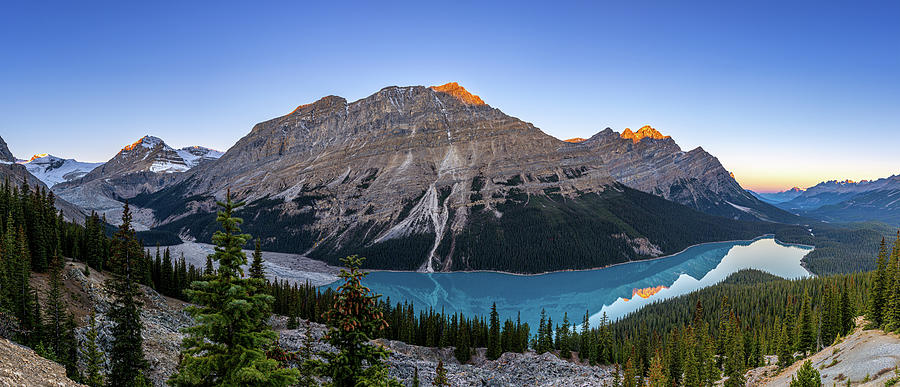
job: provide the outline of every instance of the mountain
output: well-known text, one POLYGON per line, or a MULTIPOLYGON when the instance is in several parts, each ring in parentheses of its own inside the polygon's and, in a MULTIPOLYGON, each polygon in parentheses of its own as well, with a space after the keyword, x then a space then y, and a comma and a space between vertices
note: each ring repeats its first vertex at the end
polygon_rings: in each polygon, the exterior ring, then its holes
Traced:
POLYGON ((230 194, 249 204, 237 213, 245 219, 244 230, 261 237, 265 249, 299 253, 332 263, 349 254, 361 254, 370 268, 436 271, 489 269, 528 272, 595 267, 675 252, 697 242, 757 236, 768 226, 710 216, 618 183, 610 174, 602 154, 592 147, 560 141, 532 125, 491 107, 456 83, 433 87, 388 87, 353 103, 333 95, 299 107, 286 115, 258 124, 219 159, 199 166, 178 177, 178 182, 155 193, 140 194, 130 201, 153 213, 156 230, 208 242, 215 229, 215 202, 230 194))
POLYGON ((790 200, 776 205, 779 207, 794 212, 808 211, 816 209, 823 206, 837 204, 852 198, 862 193, 870 192, 887 189, 900 188, 900 176, 892 176, 892 177, 875 180, 863 180, 858 182, 851 180, 844 180, 842 181, 834 180, 823 182, 809 188, 801 194, 790 200))
POLYGON ((16 162, 16 159, 10 151, 6 142, 0 136, 0 163, 12 163, 16 162))
POLYGON ((34 155, 29 161, 22 163, 30 173, 39 179, 51 188, 57 184, 81 178, 82 177, 104 163, 94 163, 80 162, 73 159, 64 159, 54 156, 46 154, 34 155))
POLYGON ((635 133, 626 128, 621 134, 608 128, 596 134, 578 145, 588 148, 604 160, 613 178, 627 186, 671 200, 710 214, 736 219, 788 222, 796 221, 796 217, 760 200, 741 187, 730 173, 721 164, 718 159, 699 147, 685 153, 670 136, 666 136, 650 126, 644 126, 635 133))
POLYGON ((749 192, 761 200, 770 204, 774 204, 786 202, 794 199, 801 195, 805 190, 798 187, 793 187, 791 189, 779 192, 771 193, 761 193, 750 191, 749 192))
MULTIPOLYGON (((0 185, 8 181, 11 186, 19 187, 26 182, 33 189, 51 190, 42 181, 30 173, 26 167, 17 163, 15 158, 9 149, 7 144, 0 136, 0 185)), ((55 200, 55 207, 61 211, 65 219, 76 222, 83 223, 85 216, 84 212, 78 207, 58 197, 55 200)))
MULTIPOLYGON (((112 158, 79 178, 67 180, 54 185, 53 189, 56 194, 88 211, 95 211, 105 216, 110 223, 118 225, 124 200, 145 192, 155 192, 176 182, 180 174, 222 156, 222 152, 198 146, 176 149, 169 146, 161 139, 153 136, 145 136, 124 147, 112 158)), ((137 210, 134 215, 135 227, 139 231, 148 229, 147 216, 137 210)))

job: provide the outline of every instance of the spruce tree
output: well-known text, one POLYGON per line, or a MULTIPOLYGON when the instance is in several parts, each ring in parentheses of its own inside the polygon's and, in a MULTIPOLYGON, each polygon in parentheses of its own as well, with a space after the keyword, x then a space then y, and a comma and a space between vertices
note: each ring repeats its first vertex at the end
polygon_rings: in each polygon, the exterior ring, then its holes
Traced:
POLYGON ((249 273, 251 278, 255 278, 265 280, 265 274, 263 265, 263 261, 261 249, 260 240, 257 238, 255 241, 255 250, 254 250, 252 263, 249 269, 249 273))
POLYGON ((436 367, 435 373, 435 377, 432 383, 433 386, 442 387, 449 387, 450 385, 447 375, 446 370, 442 361, 440 359, 436 367))
POLYGON ((791 330, 786 321, 781 326, 778 342, 777 354, 779 367, 784 368, 794 363, 793 352, 793 343, 791 330))
POLYGON ((806 360, 796 373, 796 379, 793 375, 790 383, 790 387, 821 387, 822 383, 820 373, 812 366, 812 362, 810 360, 806 360))
POLYGON ((664 369, 663 362, 661 357, 658 351, 653 357, 650 363, 650 367, 648 373, 648 385, 651 387, 665 387, 670 385, 668 378, 664 369))
POLYGON ((579 348, 579 360, 584 361, 593 358, 591 352, 594 347, 591 342, 591 338, 593 338, 590 328, 590 320, 589 322, 590 315, 588 310, 586 310, 582 321, 579 348))
POLYGON ((567 313, 564 313, 564 318, 563 323, 559 330, 557 335, 559 343, 560 357, 567 360, 571 358, 571 353, 569 343, 569 331, 570 327, 568 318, 567 313))
POLYGON ((869 302, 867 312, 867 318, 874 327, 878 328, 882 327, 884 310, 886 302, 887 280, 887 253, 884 239, 882 239, 878 254, 876 261, 876 269, 873 275, 873 280, 868 299, 869 302))
POLYGON ((496 303, 493 303, 491 308, 490 317, 490 333, 488 337, 487 358, 491 360, 495 360, 499 358, 502 353, 501 348, 500 326, 498 313, 496 307, 496 303))
POLYGON ((179 386, 216 385, 265 386, 285 386, 295 384, 300 373, 296 370, 280 368, 278 362, 266 357, 266 352, 277 340, 277 334, 265 324, 270 315, 273 297, 262 291, 264 284, 260 279, 244 279, 241 266, 247 263, 242 248, 251 236, 241 233, 240 226, 242 220, 234 216, 234 211, 244 204, 233 202, 229 191, 225 201, 216 203, 221 207, 216 218, 222 228, 213 235, 215 251, 211 256, 219 265, 216 274, 194 283, 191 289, 186 292, 196 306, 188 307, 188 313, 196 320, 197 325, 184 329, 186 335, 182 344, 182 356, 176 371, 169 379, 169 384, 179 386))
POLYGON ((103 368, 105 363, 104 356, 97 343, 98 329, 96 323, 95 314, 92 307, 88 328, 84 340, 82 344, 81 355, 84 360, 85 366, 84 383, 91 387, 99 387, 104 385, 104 378, 105 372, 103 368))
POLYGON ((885 320, 884 325, 886 331, 895 331, 900 330, 900 232, 898 232, 898 236, 893 248, 889 259, 885 277, 886 291, 885 310, 883 318, 885 320))
POLYGON ((459 362, 463 364, 467 363, 471 357, 470 343, 468 326, 460 318, 460 327, 456 337, 454 355, 459 362))
POLYGON ((45 345, 49 346, 58 357, 56 360, 62 363, 62 354, 67 353, 68 348, 65 347, 65 320, 67 316, 67 306, 63 298, 61 276, 62 265, 61 261, 58 257, 54 257, 49 265, 49 283, 50 287, 46 296, 46 308, 45 315, 48 320, 45 325, 46 341, 45 345))
POLYGON ((367 343, 379 332, 386 329, 388 325, 378 304, 378 295, 371 294, 368 288, 361 284, 367 273, 360 270, 363 259, 354 255, 342 259, 343 265, 348 269, 342 269, 339 276, 344 282, 337 290, 332 308, 325 313, 328 329, 326 337, 327 342, 337 349, 337 352, 327 352, 320 354, 327 362, 321 366, 324 375, 332 379, 332 385, 338 387, 356 386, 362 384, 399 384, 386 378, 386 368, 383 362, 389 356, 389 351, 383 347, 367 343))
POLYGON ((803 299, 801 307, 800 318, 798 325, 798 350, 804 353, 804 357, 810 352, 816 350, 816 338, 815 329, 813 323, 813 318, 811 302, 808 290, 804 289, 803 299))
POLYGON ((308 319, 305 324, 304 336, 301 347, 298 354, 300 357, 300 364, 298 365, 299 377, 298 375, 297 385, 303 387, 311 387, 316 385, 315 374, 316 364, 313 359, 314 351, 314 340, 311 323, 308 319))
POLYGON ((143 255, 141 247, 135 239, 135 233, 131 226, 132 215, 127 201, 123 208, 122 223, 113 240, 113 257, 110 265, 113 275, 107 286, 112 294, 113 301, 110 307, 109 316, 113 323, 112 331, 113 343, 110 351, 111 369, 109 379, 115 386, 142 386, 145 380, 143 374, 147 368, 142 346, 141 304, 137 299, 141 293, 136 277, 135 264, 143 255))

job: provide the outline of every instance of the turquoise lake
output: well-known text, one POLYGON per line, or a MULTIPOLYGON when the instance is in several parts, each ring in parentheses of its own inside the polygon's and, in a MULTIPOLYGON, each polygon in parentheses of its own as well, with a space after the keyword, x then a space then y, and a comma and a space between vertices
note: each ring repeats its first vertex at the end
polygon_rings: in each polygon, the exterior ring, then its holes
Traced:
POLYGON ((779 243, 772 237, 761 237, 750 241, 715 242, 693 246, 677 254, 652 260, 631 262, 595 270, 557 272, 537 275, 518 275, 488 272, 427 273, 378 271, 370 273, 364 283, 374 291, 390 298, 392 304, 405 301, 413 303, 417 313, 430 307, 448 314, 462 312, 468 316, 489 314, 492 303, 496 302, 501 322, 508 318, 515 320, 517 312, 521 312, 522 321, 530 324, 533 334, 537 327, 541 310, 545 309, 555 323, 562 322, 564 313, 568 312, 570 323, 580 324, 586 310, 591 312, 591 324, 596 326, 603 311, 614 320, 655 301, 677 296, 718 283, 731 274, 742 269, 758 269, 785 278, 800 278, 812 275, 799 263, 812 247, 779 243))

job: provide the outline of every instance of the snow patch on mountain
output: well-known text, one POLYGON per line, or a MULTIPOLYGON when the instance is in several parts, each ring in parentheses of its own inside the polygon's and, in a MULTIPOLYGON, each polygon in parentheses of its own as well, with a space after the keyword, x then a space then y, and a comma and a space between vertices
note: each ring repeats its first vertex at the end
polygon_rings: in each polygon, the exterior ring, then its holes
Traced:
POLYGON ((36 177, 45 184, 50 187, 60 183, 78 179, 104 163, 94 163, 82 162, 72 159, 65 159, 51 155, 45 154, 40 155, 36 155, 29 160, 22 163, 30 173, 36 177))

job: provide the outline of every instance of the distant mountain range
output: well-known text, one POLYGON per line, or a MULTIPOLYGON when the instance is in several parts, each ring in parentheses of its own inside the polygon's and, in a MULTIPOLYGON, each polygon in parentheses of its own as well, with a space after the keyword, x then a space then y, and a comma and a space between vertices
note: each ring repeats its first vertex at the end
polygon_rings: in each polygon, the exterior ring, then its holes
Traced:
POLYGON ((804 190, 795 189, 774 194, 756 194, 763 199, 785 210, 804 216, 831 222, 881 221, 895 226, 900 225, 900 174, 876 180, 865 180, 857 182, 849 180, 839 181, 835 180, 823 182, 804 190))
POLYGON ((786 202, 792 200, 797 197, 801 195, 805 190, 798 187, 793 187, 791 189, 779 192, 773 193, 760 193, 748 190, 752 194, 761 200, 768 203, 773 204, 786 202))

